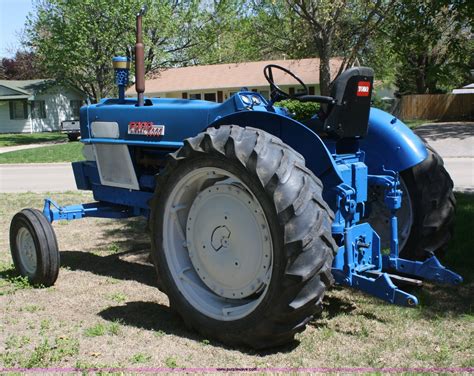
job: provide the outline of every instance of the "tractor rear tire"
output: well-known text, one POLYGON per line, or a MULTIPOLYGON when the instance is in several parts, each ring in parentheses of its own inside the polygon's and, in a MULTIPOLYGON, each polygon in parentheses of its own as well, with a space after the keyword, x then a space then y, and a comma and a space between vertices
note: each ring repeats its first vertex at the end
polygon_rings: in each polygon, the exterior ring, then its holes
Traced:
POLYGON ((419 164, 402 172, 401 176, 407 187, 412 205, 413 221, 409 236, 404 247, 400 253, 401 257, 416 260, 424 260, 432 255, 442 257, 446 252, 448 244, 454 233, 455 210, 456 202, 453 191, 453 182, 449 174, 446 170, 441 156, 430 146, 426 143, 428 154, 427 158, 419 164))
POLYGON ((39 210, 35 209, 24 209, 13 217, 10 228, 10 245, 13 261, 16 269, 21 276, 27 277, 30 283, 34 285, 40 285, 46 287, 52 286, 57 279, 60 265, 60 258, 57 241, 54 231, 51 224, 39 210))
MULTIPOLYGON (((425 142, 427 147, 428 155, 421 163, 401 172, 401 188, 403 192, 402 205, 397 214, 398 218, 400 257, 408 259, 422 261, 434 254, 441 257, 445 254, 449 241, 452 237, 453 233, 456 200, 453 193, 453 183, 443 164, 443 160, 436 151, 425 142)), ((367 220, 381 237, 382 250, 390 247, 390 211, 386 208, 383 198, 383 187, 369 187, 369 205, 372 211, 367 220)))
POLYGON ((171 308, 181 316, 186 324, 208 338, 214 338, 228 345, 244 345, 259 349, 277 346, 293 341, 295 334, 302 331, 313 316, 322 310, 322 301, 326 288, 332 284, 331 265, 337 248, 331 234, 331 226, 334 215, 322 198, 322 183, 304 165, 304 158, 277 138, 261 130, 236 126, 222 126, 210 129, 184 141, 183 147, 171 155, 164 172, 159 175, 156 192, 151 204, 151 219, 152 255, 162 288, 169 298, 171 308))

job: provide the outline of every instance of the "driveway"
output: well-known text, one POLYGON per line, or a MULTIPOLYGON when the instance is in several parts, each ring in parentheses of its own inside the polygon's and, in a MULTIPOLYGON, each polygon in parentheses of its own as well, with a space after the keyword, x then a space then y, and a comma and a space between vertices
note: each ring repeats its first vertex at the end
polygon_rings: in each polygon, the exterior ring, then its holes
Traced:
POLYGON ((416 128, 415 133, 427 140, 430 144, 443 158, 446 168, 452 177, 456 191, 463 191, 474 192, 474 122, 468 122, 462 123, 458 122, 454 123, 446 122, 448 123, 429 123, 416 128))

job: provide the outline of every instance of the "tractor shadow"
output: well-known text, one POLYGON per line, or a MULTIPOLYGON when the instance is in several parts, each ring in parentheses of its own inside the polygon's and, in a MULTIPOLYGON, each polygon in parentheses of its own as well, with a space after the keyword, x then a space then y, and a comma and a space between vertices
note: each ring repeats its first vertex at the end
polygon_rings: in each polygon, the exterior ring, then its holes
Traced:
POLYGON ((77 270, 89 272, 98 275, 113 278, 119 280, 133 280, 146 285, 154 287, 157 286, 155 270, 153 265, 148 261, 149 251, 137 252, 124 252, 119 254, 105 255, 105 256, 79 251, 65 251, 61 253, 61 266, 65 267, 71 270, 77 270))
POLYGON ((105 239, 95 248, 82 251, 69 250, 61 251, 61 266, 74 270, 86 271, 97 275, 109 277, 120 280, 133 280, 151 286, 156 287, 156 273, 149 256, 150 250, 150 243, 145 220, 141 218, 133 218, 124 221, 118 226, 103 224, 100 238, 105 239))
POLYGON ((165 335, 174 335, 212 346, 221 348, 225 350, 238 351, 251 355, 265 356, 280 353, 288 353, 294 350, 300 344, 296 340, 287 345, 259 351, 253 350, 249 348, 240 346, 232 347, 215 340, 207 339, 195 331, 172 310, 167 306, 155 302, 133 301, 119 306, 109 307, 98 313, 104 319, 113 322, 119 321, 124 325, 132 326, 137 328, 155 332, 158 337, 165 335))

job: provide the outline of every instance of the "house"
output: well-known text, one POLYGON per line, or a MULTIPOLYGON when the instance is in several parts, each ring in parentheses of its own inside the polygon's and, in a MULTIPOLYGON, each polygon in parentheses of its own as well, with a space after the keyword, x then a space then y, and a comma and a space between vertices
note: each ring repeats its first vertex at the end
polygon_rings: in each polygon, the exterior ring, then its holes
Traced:
MULTIPOLYGON (((308 58, 310 59, 264 61, 183 67, 164 70, 146 80, 145 95, 151 97, 195 99, 222 102, 244 87, 252 91, 258 92, 268 98, 269 94, 269 85, 263 74, 264 67, 269 64, 276 64, 288 69, 298 76, 308 86, 309 94, 319 93, 319 58, 308 58)), ((291 94, 301 92, 301 87, 296 80, 280 71, 274 70, 274 81, 283 89, 291 94)), ((341 63, 341 59, 331 59, 330 67, 331 77, 335 76, 341 63)), ((126 96, 135 96, 135 90, 133 86, 126 91, 126 96)))
POLYGON ((79 119, 79 110, 86 98, 85 94, 77 90, 65 87, 56 83, 54 80, 41 79, 37 80, 24 80, 20 81, 8 80, 0 80, 0 133, 29 133, 59 130, 61 121, 68 119, 79 119))

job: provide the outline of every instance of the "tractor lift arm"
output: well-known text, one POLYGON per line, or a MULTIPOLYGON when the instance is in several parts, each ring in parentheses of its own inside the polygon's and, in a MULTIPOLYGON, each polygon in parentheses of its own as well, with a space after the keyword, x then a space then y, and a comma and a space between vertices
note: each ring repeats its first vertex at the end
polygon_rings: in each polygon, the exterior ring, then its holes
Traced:
POLYGON ((410 284, 420 285, 421 281, 406 276, 419 278, 445 284, 458 284, 462 282, 462 277, 444 267, 434 255, 422 262, 403 259, 399 257, 398 226, 396 211, 401 207, 402 193, 399 189, 399 178, 398 173, 386 170, 386 175, 368 175, 368 185, 385 186, 385 194, 384 201, 391 214, 390 224, 391 228, 390 251, 389 255, 382 255, 380 248, 380 238, 368 223, 357 224, 354 220, 355 208, 358 206, 353 194, 354 190, 349 189, 345 183, 336 188, 338 197, 338 212, 345 218, 345 228, 339 230, 343 241, 333 263, 333 274, 337 282, 343 285, 354 287, 388 302, 404 306, 414 306, 418 305, 418 299, 413 295, 401 290, 394 282, 398 281, 410 284), (400 273, 405 276, 401 276, 395 273, 400 273))

